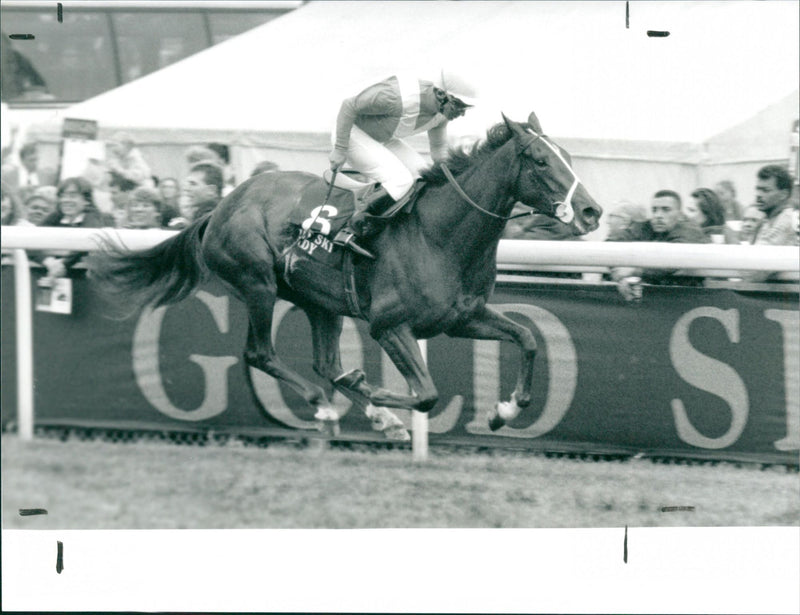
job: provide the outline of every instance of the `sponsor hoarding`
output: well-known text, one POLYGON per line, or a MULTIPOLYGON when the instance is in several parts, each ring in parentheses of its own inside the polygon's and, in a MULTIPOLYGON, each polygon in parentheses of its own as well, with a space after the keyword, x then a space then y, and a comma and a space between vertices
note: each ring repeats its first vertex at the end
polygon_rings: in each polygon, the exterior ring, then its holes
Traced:
MULTIPOLYGON (((436 337, 427 343, 428 363, 441 396, 429 421, 430 441, 562 451, 667 454, 726 459, 747 459, 796 463, 800 446, 800 316, 796 292, 739 291, 715 288, 646 286, 641 304, 626 304, 611 285, 499 284, 492 305, 532 330, 538 343, 532 404, 498 432, 488 430, 487 415, 496 400, 508 400, 516 381, 520 352, 509 343, 436 337)), ((244 308, 213 283, 178 305, 140 312, 129 320, 110 320, 107 307, 83 278, 75 282, 73 315, 34 313, 35 403, 36 425, 63 424, 262 433, 314 429, 313 411, 299 396, 269 376, 245 366, 242 355, 247 326, 244 308)), ((346 317, 341 342, 344 369, 362 367, 372 383, 399 390, 406 384, 361 323, 346 317)), ((278 352, 290 366, 322 385, 311 367, 311 331, 303 312, 282 301, 276 306, 274 331, 278 352)), ((15 420, 13 269, 4 266, 2 305, 2 423, 15 420)), ((337 393, 333 402, 342 414, 342 433, 349 437, 377 438, 361 410, 337 393)), ((410 412, 402 410, 397 414, 410 427, 410 412)))

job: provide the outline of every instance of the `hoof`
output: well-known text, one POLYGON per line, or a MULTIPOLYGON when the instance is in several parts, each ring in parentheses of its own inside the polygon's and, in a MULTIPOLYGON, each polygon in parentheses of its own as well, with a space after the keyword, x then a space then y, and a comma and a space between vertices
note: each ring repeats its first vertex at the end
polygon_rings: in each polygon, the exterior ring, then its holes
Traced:
POLYGON ((315 415, 318 430, 324 435, 328 437, 335 437, 340 433, 339 420, 338 414, 334 408, 330 407, 319 407, 315 415))
POLYGON ((382 431, 387 440, 396 441, 407 441, 411 439, 411 437, 408 431, 405 427, 401 426, 397 427, 390 427, 382 431))
POLYGON ((499 402, 495 405, 494 414, 502 420, 504 424, 516 418, 520 414, 521 409, 517 404, 514 396, 512 395, 511 400, 507 402, 499 402))
POLYGON ((490 418, 488 423, 489 427, 492 432, 498 431, 501 428, 506 424, 505 420, 496 414, 490 418))
POLYGON ((337 437, 340 433, 340 426, 338 420, 330 420, 324 419, 317 421, 317 427, 321 434, 329 438, 337 437))
POLYGON ((369 404, 365 410, 365 414, 371 421, 372 430, 382 432, 388 440, 401 441, 405 441, 410 440, 410 435, 401 420, 389 410, 384 407, 379 407, 369 404))

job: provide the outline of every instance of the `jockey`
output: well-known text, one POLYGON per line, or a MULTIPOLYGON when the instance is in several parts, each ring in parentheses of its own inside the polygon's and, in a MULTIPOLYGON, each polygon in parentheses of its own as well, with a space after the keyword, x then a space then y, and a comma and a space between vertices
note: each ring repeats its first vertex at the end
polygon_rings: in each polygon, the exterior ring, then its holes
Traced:
POLYGON ((369 215, 379 215, 395 202, 398 210, 413 196, 416 180, 427 162, 402 139, 406 137, 424 132, 428 133, 431 156, 434 162, 443 161, 447 154, 446 126, 449 122, 463 115, 475 102, 475 90, 468 82, 454 73, 443 71, 435 82, 405 75, 396 75, 370 86, 357 95, 343 101, 337 119, 334 147, 329 157, 332 171, 337 171, 347 160, 354 169, 380 184, 380 188, 369 195, 362 207, 334 239, 334 243, 346 246, 361 255, 374 258, 372 254, 357 244, 354 240, 365 235, 364 222, 369 215))

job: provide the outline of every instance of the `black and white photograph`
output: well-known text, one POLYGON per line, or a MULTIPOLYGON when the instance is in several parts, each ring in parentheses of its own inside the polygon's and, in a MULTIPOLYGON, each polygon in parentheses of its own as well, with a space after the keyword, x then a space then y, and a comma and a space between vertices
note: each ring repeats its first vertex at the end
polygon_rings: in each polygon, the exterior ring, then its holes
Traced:
POLYGON ((0 368, 3 611, 239 612, 800 613, 800 3, 796 0, 0 0, 2 238, 0 368))

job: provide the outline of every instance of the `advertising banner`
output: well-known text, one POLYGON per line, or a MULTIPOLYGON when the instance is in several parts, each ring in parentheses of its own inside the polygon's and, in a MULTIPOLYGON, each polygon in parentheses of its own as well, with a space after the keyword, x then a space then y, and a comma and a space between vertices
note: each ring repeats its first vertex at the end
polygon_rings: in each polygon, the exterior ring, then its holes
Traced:
MULTIPOLYGON (((441 396, 428 421, 431 442, 597 453, 637 453, 796 463, 800 449, 800 316, 797 293, 731 290, 715 288, 645 286, 641 304, 627 304, 612 285, 500 283, 493 298, 493 306, 532 330, 538 343, 532 402, 509 425, 491 433, 486 416, 497 401, 509 399, 517 378, 519 351, 510 343, 436 337, 427 342, 428 365, 441 396)), ((72 315, 34 312, 35 406, 36 424, 227 431, 252 434, 314 429, 313 409, 288 387, 244 364, 242 354, 247 328, 244 307, 212 283, 178 305, 142 311, 128 320, 112 320, 107 306, 84 279, 74 279, 72 315)), ((370 335, 365 323, 345 318, 341 342, 343 369, 363 368, 370 382, 395 390, 406 390, 406 383, 370 335)), ((327 386, 313 371, 310 328, 303 312, 288 303, 278 302, 272 327, 278 352, 287 364, 320 385, 327 386)), ((2 423, 15 420, 14 319, 12 268, 2 268, 2 423)), ((342 436, 378 438, 361 409, 338 393, 332 398, 341 415, 342 436)), ((396 413, 410 427, 410 411, 396 413)))

